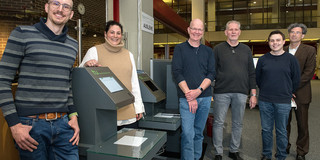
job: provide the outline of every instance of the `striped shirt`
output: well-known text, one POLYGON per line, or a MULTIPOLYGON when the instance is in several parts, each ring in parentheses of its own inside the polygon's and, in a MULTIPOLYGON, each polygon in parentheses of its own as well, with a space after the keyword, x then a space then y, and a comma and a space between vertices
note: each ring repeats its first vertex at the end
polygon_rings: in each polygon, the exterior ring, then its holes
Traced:
POLYGON ((71 84, 71 73, 76 57, 78 50, 78 46, 77 41, 67 35, 68 28, 65 27, 60 35, 55 35, 45 24, 46 20, 42 18, 40 22, 32 26, 19 26, 12 31, 9 38, 0 63, 0 106, 4 116, 10 127, 20 122, 19 117, 51 112, 67 112, 72 113, 77 111, 73 103, 71 84), (17 72, 19 76, 18 81, 18 85, 14 101, 11 90, 11 85, 17 72))

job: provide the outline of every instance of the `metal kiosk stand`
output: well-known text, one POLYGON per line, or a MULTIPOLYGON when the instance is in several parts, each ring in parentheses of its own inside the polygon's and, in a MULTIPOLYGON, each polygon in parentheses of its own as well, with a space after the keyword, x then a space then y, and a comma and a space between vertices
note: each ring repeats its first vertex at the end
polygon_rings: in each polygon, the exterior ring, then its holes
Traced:
POLYGON ((168 135, 168 140, 166 146, 166 151, 180 153, 180 129, 181 121, 179 113, 175 112, 171 110, 164 104, 166 97, 166 95, 156 84, 149 76, 149 75, 142 71, 138 71, 138 76, 141 92, 142 98, 145 106, 146 114, 145 118, 139 121, 139 127, 159 130, 166 131, 168 135))
POLYGON ((108 67, 92 67, 88 68, 75 68, 72 73, 72 84, 74 104, 77 108, 79 115, 80 136, 79 151, 80 156, 87 156, 87 159, 152 159, 166 141, 166 132, 145 130, 129 129, 125 128, 117 132, 117 109, 134 102, 134 96, 125 87, 120 81, 112 72, 108 67), (146 139, 140 146, 129 146, 121 144, 113 144, 118 140, 126 136, 142 137, 146 139))

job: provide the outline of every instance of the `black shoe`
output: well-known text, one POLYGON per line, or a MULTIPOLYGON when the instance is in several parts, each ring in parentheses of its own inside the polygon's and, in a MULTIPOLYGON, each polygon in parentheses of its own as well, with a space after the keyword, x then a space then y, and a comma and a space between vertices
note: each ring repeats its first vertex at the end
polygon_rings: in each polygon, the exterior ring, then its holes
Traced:
POLYGON ((228 154, 229 158, 230 158, 234 160, 244 160, 240 157, 239 152, 236 152, 232 153, 234 152, 229 152, 229 156, 228 154))
POLYGON ((289 154, 290 152, 290 148, 286 148, 286 153, 289 154))
POLYGON ((296 160, 305 160, 305 156, 303 155, 304 156, 298 155, 296 156, 296 160))
POLYGON ((261 160, 270 160, 272 159, 268 158, 264 155, 262 155, 261 160))
POLYGON ((214 159, 215 160, 222 160, 222 156, 220 155, 216 155, 214 159))
POLYGON ((286 153, 289 154, 290 152, 291 144, 289 142, 286 148, 286 153))

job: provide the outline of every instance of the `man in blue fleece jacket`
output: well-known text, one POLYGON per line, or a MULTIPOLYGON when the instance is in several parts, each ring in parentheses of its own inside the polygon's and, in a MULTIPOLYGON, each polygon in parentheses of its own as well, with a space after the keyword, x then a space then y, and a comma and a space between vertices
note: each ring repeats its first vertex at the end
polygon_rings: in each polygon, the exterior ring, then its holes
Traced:
POLYGON ((204 33, 204 23, 199 19, 195 19, 190 22, 190 26, 188 28, 188 32, 190 37, 187 41, 180 44, 175 47, 172 63, 172 73, 175 80, 179 87, 178 86, 179 105, 182 122, 181 147, 181 160, 196 160, 200 159, 202 151, 203 132, 208 115, 210 106, 211 106, 212 92, 210 85, 215 76, 215 68, 214 66, 215 62, 213 53, 211 48, 210 48, 200 43, 204 33))
POLYGON ((286 149, 288 143, 286 126, 287 128, 288 119, 291 108, 291 100, 294 96, 293 93, 298 89, 300 80, 300 71, 297 59, 289 53, 283 50, 283 46, 285 43, 285 37, 283 33, 278 30, 271 32, 268 38, 269 44, 271 51, 259 58, 256 69, 256 79, 259 89, 259 104, 262 132, 262 137, 263 147, 261 160, 271 160, 272 156, 273 138, 273 128, 276 127, 276 142, 277 146, 276 157, 277 160, 285 160, 287 156, 286 149))

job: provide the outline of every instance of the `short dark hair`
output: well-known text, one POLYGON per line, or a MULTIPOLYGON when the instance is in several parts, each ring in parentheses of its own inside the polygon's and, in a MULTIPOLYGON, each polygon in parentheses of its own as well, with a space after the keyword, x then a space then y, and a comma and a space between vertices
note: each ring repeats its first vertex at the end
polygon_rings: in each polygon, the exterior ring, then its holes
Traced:
POLYGON ((288 28, 288 33, 290 33, 293 28, 300 27, 302 30, 302 34, 306 34, 307 32, 307 26, 305 24, 299 23, 292 23, 294 24, 290 24, 288 28))
POLYGON ((120 27, 121 31, 122 34, 123 32, 123 27, 122 26, 119 22, 112 20, 108 21, 108 23, 107 21, 105 30, 107 33, 110 28, 110 26, 116 25, 120 27))
POLYGON ((283 40, 285 40, 285 36, 281 31, 277 30, 276 30, 274 31, 273 31, 269 34, 268 39, 268 41, 270 41, 270 37, 275 34, 280 34, 282 36, 283 40))

